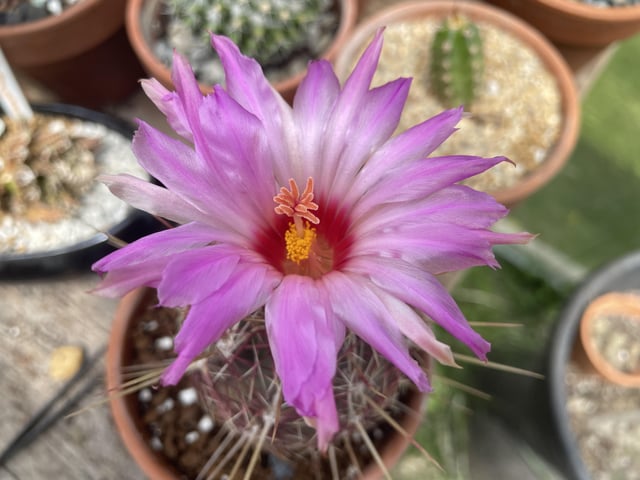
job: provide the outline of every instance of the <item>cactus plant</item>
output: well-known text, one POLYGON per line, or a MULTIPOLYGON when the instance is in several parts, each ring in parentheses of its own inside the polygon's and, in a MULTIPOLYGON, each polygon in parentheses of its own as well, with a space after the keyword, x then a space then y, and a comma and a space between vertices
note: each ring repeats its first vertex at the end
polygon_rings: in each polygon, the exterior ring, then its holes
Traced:
MULTIPOLYGON (((239 470, 257 474, 268 466, 272 477, 280 480, 330 478, 350 479, 357 478, 367 462, 374 462, 370 448, 378 448, 386 430, 393 427, 386 422, 388 417, 397 419, 410 412, 405 401, 411 385, 409 380, 367 344, 352 333, 348 334, 338 359, 338 374, 333 382, 341 429, 325 456, 318 452, 314 429, 283 400, 267 336, 263 309, 253 313, 230 330, 193 365, 188 376, 176 391, 197 389, 199 393, 196 411, 190 411, 183 421, 192 424, 188 430, 201 432, 198 447, 216 458, 200 471, 201 465, 189 463, 189 443, 179 435, 182 429, 170 427, 160 416, 160 411, 172 394, 179 404, 181 396, 166 389, 149 389, 148 385, 153 383, 158 359, 171 359, 170 348, 160 349, 161 339, 167 339, 185 318, 187 311, 182 308, 157 307, 157 296, 144 294, 146 306, 138 323, 130 327, 136 332, 134 362, 131 367, 135 379, 121 388, 128 389, 130 385, 144 386, 145 391, 138 395, 139 405, 146 421, 151 445, 162 446, 165 455, 177 462, 182 473, 199 471, 199 478, 232 478, 231 472, 239 470), (215 427, 205 435, 195 424, 202 418, 209 418, 215 427), (252 467, 251 456, 260 455, 260 462, 252 467), (369 438, 375 446, 367 446, 369 438)), ((427 357, 419 354, 415 356, 427 367, 427 357)))
POLYGON ((430 76, 431 88, 435 94, 446 107, 452 107, 463 105, 468 108, 473 102, 480 84, 483 70, 482 42, 479 30, 476 24, 466 17, 455 13, 452 17, 445 18, 435 34, 431 47, 430 76))
MULTIPOLYGON (((170 16, 167 32, 171 46, 190 58, 193 65, 199 63, 211 53, 209 37, 209 32, 220 34, 230 37, 239 47, 243 53, 254 58, 265 68, 285 64, 293 55, 306 54, 311 58, 319 56, 326 46, 327 31, 333 33, 337 24, 337 11, 334 0, 167 0, 167 11, 170 16)), ((204 81, 219 81, 214 79, 204 81)))
MULTIPOLYGON (((225 426, 231 434, 239 438, 245 432, 256 431, 248 440, 252 447, 261 449, 285 465, 291 462, 290 469, 299 460, 320 460, 315 431, 292 407, 285 404, 279 390, 280 386, 269 345, 263 312, 258 312, 241 323, 212 348, 206 361, 201 366, 201 376, 210 416, 219 424, 225 426), (260 430, 268 435, 269 441, 260 443, 260 430)), ((400 394, 405 393, 410 383, 397 369, 353 333, 349 333, 338 358, 338 374, 334 381, 334 390, 341 428, 332 445, 338 463, 350 464, 346 451, 356 445, 356 449, 365 444, 362 439, 365 431, 377 436, 376 427, 383 419, 382 410, 393 417, 397 415, 400 394)), ((326 463, 327 470, 322 478, 332 478, 326 463)))
POLYGON ((4 118, 2 120, 6 128, 0 139, 0 217, 5 214, 24 217, 30 220, 54 220, 64 215, 91 186, 97 172, 94 153, 100 142, 99 138, 86 133, 79 128, 80 122, 61 117, 52 117, 36 114, 31 120, 27 121, 4 118))
POLYGON ((335 17, 332 11, 333 2, 329 0, 205 0, 197 1, 169 0, 168 5, 173 18, 188 27, 193 36, 208 45, 208 33, 212 32, 228 36, 236 43, 244 54, 256 58, 263 66, 280 63, 287 59, 292 53, 302 49, 313 49, 314 45, 310 41, 311 36, 323 22, 333 22, 335 17))

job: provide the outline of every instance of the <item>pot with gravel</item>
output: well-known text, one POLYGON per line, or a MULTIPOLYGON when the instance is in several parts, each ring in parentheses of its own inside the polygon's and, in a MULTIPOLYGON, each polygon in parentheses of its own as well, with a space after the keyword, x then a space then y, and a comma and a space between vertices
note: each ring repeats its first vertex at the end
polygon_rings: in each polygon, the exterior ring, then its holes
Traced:
POLYGON ((30 119, 15 119, 4 115, 1 120, 3 129, 0 142, 0 276, 52 273, 72 268, 86 268, 91 262, 111 249, 108 244, 108 234, 128 241, 152 227, 153 223, 149 216, 136 213, 95 180, 99 174, 115 171, 126 171, 133 175, 149 178, 139 166, 130 151, 132 126, 117 118, 81 107, 62 104, 36 105, 30 119))
POLYGON ((547 391, 553 425, 557 436, 557 457, 562 460, 570 478, 581 480, 612 478, 632 478, 640 469, 638 450, 640 446, 640 430, 638 421, 640 400, 638 377, 640 362, 639 308, 640 304, 640 252, 632 252, 610 262, 591 274, 575 291, 560 314, 550 345, 547 391))
POLYGON ((512 206, 522 201, 546 184, 561 170, 575 146, 579 129, 579 101, 570 69, 555 48, 539 33, 517 18, 494 7, 477 3, 450 1, 402 2, 374 14, 358 27, 335 62, 339 75, 347 72, 366 42, 380 26, 385 26, 385 44, 375 81, 381 84, 397 74, 413 78, 408 104, 400 124, 402 128, 415 122, 415 118, 449 106, 463 104, 469 115, 460 123, 468 135, 455 138, 436 154, 480 152, 484 155, 504 155, 512 161, 470 179, 467 183, 494 196, 505 205, 512 206))
POLYGON ((357 0, 292 0, 284 2, 277 0, 236 2, 232 0, 209 0, 198 3, 180 0, 130 0, 127 5, 126 26, 131 43, 147 72, 168 87, 172 87, 171 72, 172 53, 174 49, 186 56, 194 69, 202 90, 211 92, 211 86, 222 81, 222 66, 211 48, 208 36, 210 32, 226 35, 233 39, 244 53, 255 58, 259 61, 271 83, 287 101, 291 101, 298 85, 304 75, 307 63, 314 58, 333 59, 350 33, 356 20, 357 0))

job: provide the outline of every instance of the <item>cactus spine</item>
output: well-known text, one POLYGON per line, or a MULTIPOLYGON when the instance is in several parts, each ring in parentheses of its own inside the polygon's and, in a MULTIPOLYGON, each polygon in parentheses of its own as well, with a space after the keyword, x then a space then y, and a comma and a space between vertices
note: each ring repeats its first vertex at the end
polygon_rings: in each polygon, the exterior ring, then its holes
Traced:
POLYGON ((447 108, 463 105, 468 109, 473 102, 481 81, 483 67, 482 42, 479 30, 476 24, 462 15, 455 14, 444 20, 437 30, 431 46, 430 79, 432 91, 447 108))

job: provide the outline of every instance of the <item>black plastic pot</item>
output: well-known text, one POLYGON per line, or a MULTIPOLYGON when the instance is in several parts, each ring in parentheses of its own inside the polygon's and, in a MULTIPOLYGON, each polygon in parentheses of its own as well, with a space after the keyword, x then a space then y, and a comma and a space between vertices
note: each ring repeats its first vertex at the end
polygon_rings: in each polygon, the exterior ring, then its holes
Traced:
MULTIPOLYGON (((565 375, 576 344, 579 340, 579 324, 584 311, 595 298, 612 291, 640 290, 640 250, 610 262, 591 273, 579 284, 562 304, 548 338, 545 348, 532 357, 520 358, 517 366, 533 372, 539 372, 545 375, 543 379, 480 367, 464 366, 470 372, 467 378, 473 378, 471 385, 492 396, 489 402, 481 400, 474 402, 474 407, 487 410, 489 414, 497 420, 518 440, 522 440, 542 459, 565 478, 569 480, 587 480, 591 478, 581 456, 577 440, 571 428, 567 408, 567 391, 565 385, 565 375)), ((498 344, 490 356, 491 360, 508 364, 515 352, 510 351, 505 355, 505 345, 498 344)))
POLYGON ((588 480, 590 476, 583 462, 574 436, 570 428, 568 414, 566 408, 567 396, 564 382, 566 367, 579 336, 579 323, 585 309, 592 300, 608 292, 634 290, 640 289, 640 250, 626 255, 609 263, 592 274, 573 294, 560 315, 551 343, 549 355, 548 382, 549 389, 548 393, 552 419, 556 429, 563 455, 570 470, 572 477, 578 480, 588 480))
MULTIPOLYGON (((91 237, 76 244, 52 250, 21 254, 0 254, 0 279, 8 279, 55 274, 77 270, 87 269, 92 263, 114 249, 108 242, 105 234, 97 233, 91 237)), ((73 105, 61 104, 33 105, 34 110, 41 113, 63 115, 100 124, 130 140, 135 128, 128 122, 108 114, 73 105)), ((129 242, 161 228, 159 222, 149 215, 138 210, 131 209, 129 215, 122 221, 108 229, 108 233, 122 240, 129 242)))

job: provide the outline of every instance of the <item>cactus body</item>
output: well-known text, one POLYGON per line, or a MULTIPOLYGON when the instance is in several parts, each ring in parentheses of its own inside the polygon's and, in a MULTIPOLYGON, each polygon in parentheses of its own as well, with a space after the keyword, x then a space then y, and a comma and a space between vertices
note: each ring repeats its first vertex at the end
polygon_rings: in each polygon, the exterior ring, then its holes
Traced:
POLYGON ((169 11, 178 26, 174 27, 184 35, 183 28, 187 28, 195 41, 207 46, 209 32, 220 34, 230 37, 239 47, 244 54, 254 58, 263 66, 276 65, 285 61, 295 52, 317 48, 312 39, 319 29, 336 22, 334 10, 334 1, 328 0, 168 0, 169 11))
POLYGON ((474 101, 481 79, 483 67, 481 36, 478 27, 471 21, 464 17, 456 15, 443 21, 438 30, 431 46, 430 79, 432 91, 447 108, 463 105, 468 108, 474 101))
POLYGON ((93 153, 99 144, 99 138, 86 136, 80 131, 79 122, 61 118, 36 115, 31 121, 24 123, 5 118, 6 130, 0 138, 0 217, 4 214, 23 217, 32 220, 55 220, 61 216, 90 188, 97 173, 97 167, 93 153))

